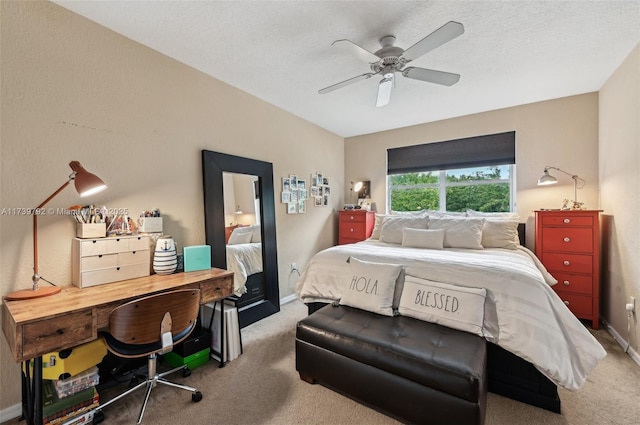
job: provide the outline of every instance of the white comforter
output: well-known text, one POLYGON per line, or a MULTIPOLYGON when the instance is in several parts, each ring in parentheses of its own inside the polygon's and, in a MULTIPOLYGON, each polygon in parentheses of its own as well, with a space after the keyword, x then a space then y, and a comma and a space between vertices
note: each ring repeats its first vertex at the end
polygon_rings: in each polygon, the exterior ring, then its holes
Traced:
MULTIPOLYGON (((549 286, 557 283, 531 251, 521 246, 518 250, 496 249, 475 250, 457 249, 432 250, 411 248, 371 240, 355 244, 336 246, 325 250, 315 255, 304 269, 296 286, 297 295, 303 302, 331 302, 341 299, 344 279, 349 271, 349 264, 345 261, 351 256, 363 260, 404 265, 405 274, 434 281, 469 287, 486 288, 487 294, 485 305, 483 332, 486 339, 530 362, 555 383, 569 390, 576 390, 582 386, 587 376, 606 354, 605 350, 563 303, 549 286)), ((396 289, 396 307, 401 287, 396 289)))
POLYGON ((248 276, 262 271, 262 250, 261 243, 248 243, 242 244, 226 245, 227 269, 234 272, 234 294, 241 297, 246 291, 246 281, 248 276))

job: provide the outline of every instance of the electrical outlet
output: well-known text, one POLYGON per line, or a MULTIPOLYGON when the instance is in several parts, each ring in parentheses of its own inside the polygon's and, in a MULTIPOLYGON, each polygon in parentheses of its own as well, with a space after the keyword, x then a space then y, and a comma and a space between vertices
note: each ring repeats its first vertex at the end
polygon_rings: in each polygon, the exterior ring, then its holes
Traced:
POLYGON ((291 263, 291 272, 297 271, 297 266, 295 262, 291 263))
POLYGON ((631 296, 630 298, 630 302, 626 304, 626 311, 628 311, 630 313, 634 313, 635 311, 635 297, 631 296))

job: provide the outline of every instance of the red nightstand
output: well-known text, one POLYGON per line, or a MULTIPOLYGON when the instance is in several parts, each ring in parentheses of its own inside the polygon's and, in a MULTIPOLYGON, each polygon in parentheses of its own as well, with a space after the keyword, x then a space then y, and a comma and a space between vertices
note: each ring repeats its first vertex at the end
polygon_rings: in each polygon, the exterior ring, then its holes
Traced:
POLYGON ((375 219, 375 213, 370 211, 360 210, 344 210, 339 212, 339 244, 346 244, 360 242, 370 237, 373 230, 375 219))

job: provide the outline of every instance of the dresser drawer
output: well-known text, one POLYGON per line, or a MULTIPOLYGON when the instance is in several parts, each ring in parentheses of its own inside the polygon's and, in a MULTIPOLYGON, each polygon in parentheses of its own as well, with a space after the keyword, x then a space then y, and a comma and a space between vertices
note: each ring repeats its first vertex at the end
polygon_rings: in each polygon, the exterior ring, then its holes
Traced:
POLYGON ((29 344, 25 344, 23 350, 23 358, 32 358, 41 353, 55 351, 73 346, 95 339, 98 334, 94 334, 93 325, 93 313, 91 309, 87 309, 73 313, 64 315, 53 320, 41 321, 31 324, 27 324, 23 326, 23 337, 25 341, 29 341, 29 344))
POLYGON ((545 227, 543 230, 543 239, 542 251, 549 251, 578 252, 591 253, 593 249, 593 232, 591 228, 567 227, 545 227))
POLYGON ((355 222, 364 224, 366 220, 366 214, 362 213, 344 213, 344 212, 339 215, 340 224, 347 223, 353 223, 355 222))
POLYGON ((91 256, 83 257, 80 260, 80 266, 82 271, 103 269, 117 267, 118 263, 118 254, 103 254, 91 256))
POLYGON ((558 271, 572 273, 578 273, 591 274, 593 271, 593 257, 590 255, 568 254, 562 253, 550 253, 546 252, 542 254, 542 261, 546 268, 551 271, 558 271))
POLYGON ((577 275, 566 273, 553 273, 553 276, 558 280, 557 284, 553 286, 554 290, 559 291, 577 293, 586 294, 590 295, 593 291, 593 277, 589 275, 577 275))
POLYGON ((565 215, 559 214, 561 215, 545 215, 542 219, 542 226, 552 225, 573 226, 585 226, 590 227, 594 224, 592 216, 579 216, 565 215))
POLYGON ((137 264, 146 264, 149 268, 151 263, 150 250, 146 249, 147 250, 141 250, 118 253, 118 261, 117 265, 120 266, 130 265, 137 264))
POLYGON ((149 261, 145 264, 137 264, 121 266, 113 268, 81 272, 81 281, 79 287, 84 288, 112 282, 131 279, 144 276, 148 276, 150 272, 149 261))
POLYGON ((365 236, 366 227, 364 222, 360 223, 354 223, 340 223, 340 229, 339 227, 340 234, 342 238, 351 238, 349 237, 360 238, 361 241, 365 236))
POLYGON ((578 317, 591 317, 593 312, 592 306, 593 302, 592 298, 589 296, 570 293, 561 291, 557 291, 557 293, 560 298, 569 309, 578 317))

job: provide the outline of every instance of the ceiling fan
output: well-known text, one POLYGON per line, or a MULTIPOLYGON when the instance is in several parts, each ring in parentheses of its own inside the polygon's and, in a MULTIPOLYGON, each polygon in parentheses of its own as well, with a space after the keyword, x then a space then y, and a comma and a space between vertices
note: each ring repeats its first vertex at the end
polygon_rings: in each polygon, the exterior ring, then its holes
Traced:
POLYGON ((392 89, 395 84, 395 72, 401 73, 404 77, 447 86, 451 86, 459 81, 461 75, 452 73, 416 67, 404 67, 410 62, 459 36, 464 33, 464 26, 458 22, 450 21, 424 38, 405 50, 395 45, 395 37, 391 35, 384 36, 379 41, 382 47, 374 53, 347 39, 333 41, 332 46, 338 43, 344 43, 353 48, 359 56, 364 57, 369 63, 372 72, 366 73, 346 80, 319 90, 319 94, 324 94, 379 74, 383 76, 378 86, 376 106, 381 107, 389 103, 392 89))

